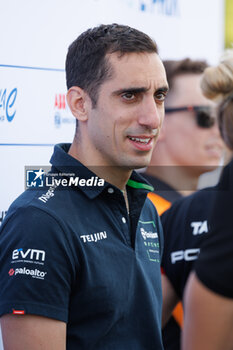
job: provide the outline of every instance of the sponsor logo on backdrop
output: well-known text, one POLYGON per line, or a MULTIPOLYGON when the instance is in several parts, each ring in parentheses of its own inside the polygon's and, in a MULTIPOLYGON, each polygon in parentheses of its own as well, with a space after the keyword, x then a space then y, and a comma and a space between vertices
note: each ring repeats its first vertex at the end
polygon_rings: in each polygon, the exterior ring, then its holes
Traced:
POLYGON ((144 13, 159 14, 159 15, 172 16, 178 16, 179 14, 179 0, 141 0, 137 1, 133 0, 122 0, 120 1, 124 4, 123 5, 127 6, 131 9, 134 9, 144 13))
POLYGON ((55 110, 54 119, 54 123, 56 128, 60 128, 62 125, 73 124, 71 125, 75 124, 76 119, 75 118, 70 111, 68 105, 67 106, 66 95, 64 94, 60 93, 55 95, 54 110, 55 110))
POLYGON ((18 91, 17 88, 10 89, 6 88, 1 88, 0 91, 0 122, 7 121, 11 123, 14 118, 16 114, 16 105, 17 95, 18 91))
POLYGON ((7 213, 7 211, 5 210, 1 210, 0 213, 0 227, 1 225, 3 220, 7 213))
POLYGON ((177 16, 179 11, 178 10, 178 0, 141 0, 140 3, 140 10, 143 12, 152 13, 156 13, 161 15, 170 16, 177 16))

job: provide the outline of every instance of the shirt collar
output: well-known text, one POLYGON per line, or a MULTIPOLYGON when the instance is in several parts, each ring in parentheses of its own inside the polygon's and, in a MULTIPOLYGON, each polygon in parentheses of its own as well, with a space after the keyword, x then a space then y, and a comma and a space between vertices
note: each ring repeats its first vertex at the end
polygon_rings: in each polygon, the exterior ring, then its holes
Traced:
MULTIPOLYGON (((57 169, 60 173, 67 174, 72 174, 80 179, 84 179, 87 180, 93 178, 96 184, 100 180, 95 173, 86 167, 79 161, 68 154, 69 149, 71 145, 70 143, 65 143, 55 145, 53 154, 50 160, 52 167, 51 172, 55 172, 57 169)), ((150 192, 154 190, 150 183, 145 180, 142 176, 135 171, 133 171, 131 176, 126 185, 136 190, 139 190, 145 192, 150 192)), ((78 189, 82 190, 90 199, 97 197, 104 190, 109 187, 113 187, 118 190, 115 186, 111 184, 104 180, 104 185, 100 186, 96 185, 90 186, 78 186, 78 189)))

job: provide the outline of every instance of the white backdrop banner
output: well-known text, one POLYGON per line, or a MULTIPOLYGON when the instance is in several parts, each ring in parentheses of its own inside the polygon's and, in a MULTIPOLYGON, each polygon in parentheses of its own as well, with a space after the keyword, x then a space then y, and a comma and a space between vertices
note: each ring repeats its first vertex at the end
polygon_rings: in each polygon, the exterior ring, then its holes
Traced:
POLYGON ((155 39, 159 47, 161 59, 177 59, 187 57, 202 59, 206 59, 211 63, 216 63, 223 49, 223 31, 224 9, 222 0, 66 0, 2 0, 0 13, 1 27, 0 76, 0 151, 1 167, 0 196, 0 223, 13 199, 24 190, 24 166, 29 165, 43 166, 48 165, 54 143, 72 141, 75 127, 75 121, 66 104, 65 96, 66 90, 65 81, 64 64, 68 46, 80 33, 90 27, 103 23, 111 23, 115 22, 132 26, 147 33, 155 39))
POLYGON ((44 160, 46 166, 49 162, 52 145, 58 142, 71 141, 74 133, 75 121, 66 104, 65 96, 66 90, 65 81, 64 64, 68 46, 83 30, 101 23, 109 23, 116 22, 130 25, 144 31, 153 37, 158 44, 161 58, 165 59, 169 58, 176 59, 185 57, 200 58, 206 59, 210 62, 216 62, 223 48, 223 24, 224 12, 222 0, 69 0, 12 0, 1 2, 1 24, 5 34, 1 36, 0 65, 0 155, 1 159, 0 206, 0 222, 13 198, 23 191, 24 183, 21 176, 24 165, 38 164, 44 160), (9 178, 15 179, 9 186, 9 178))

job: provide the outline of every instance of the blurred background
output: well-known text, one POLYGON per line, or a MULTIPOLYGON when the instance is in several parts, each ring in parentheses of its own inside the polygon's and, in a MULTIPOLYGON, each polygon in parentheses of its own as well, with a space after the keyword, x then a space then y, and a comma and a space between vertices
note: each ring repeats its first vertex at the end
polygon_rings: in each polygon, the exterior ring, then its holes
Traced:
POLYGON ((233 37, 233 0, 69 0, 0 0, 1 43, 0 56, 0 154, 1 164, 0 199, 0 225, 10 204, 25 189, 25 166, 31 166, 38 169, 48 166, 54 143, 72 142, 75 126, 75 120, 68 109, 65 98, 66 90, 64 65, 68 46, 79 34, 88 28, 103 23, 119 23, 129 25, 145 32, 154 38, 158 45, 160 57, 164 59, 179 59, 187 57, 198 59, 204 59, 211 64, 217 63, 221 54, 226 47, 232 47, 233 37))

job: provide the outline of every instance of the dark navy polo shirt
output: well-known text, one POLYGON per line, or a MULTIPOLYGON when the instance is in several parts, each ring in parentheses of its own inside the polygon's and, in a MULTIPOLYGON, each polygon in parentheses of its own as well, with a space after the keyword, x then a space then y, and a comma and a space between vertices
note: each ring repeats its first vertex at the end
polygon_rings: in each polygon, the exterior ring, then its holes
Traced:
MULTIPOLYGON (((163 349, 161 337, 161 315, 162 299, 160 275, 160 265, 163 243, 160 221, 152 203, 145 197, 152 188, 134 171, 127 185, 130 213, 128 215, 122 191, 107 182, 100 186, 83 186, 81 181, 78 186, 33 189, 25 191, 11 206, 1 227, 0 236, 0 251, 1 255, 0 270, 0 316, 7 313, 20 314, 35 314, 67 322, 67 350, 85 349, 106 350, 158 350, 163 349)), ((53 166, 51 172, 64 174, 73 173, 80 179, 89 179, 97 176, 66 153, 71 145, 56 145, 51 161, 53 166)))

